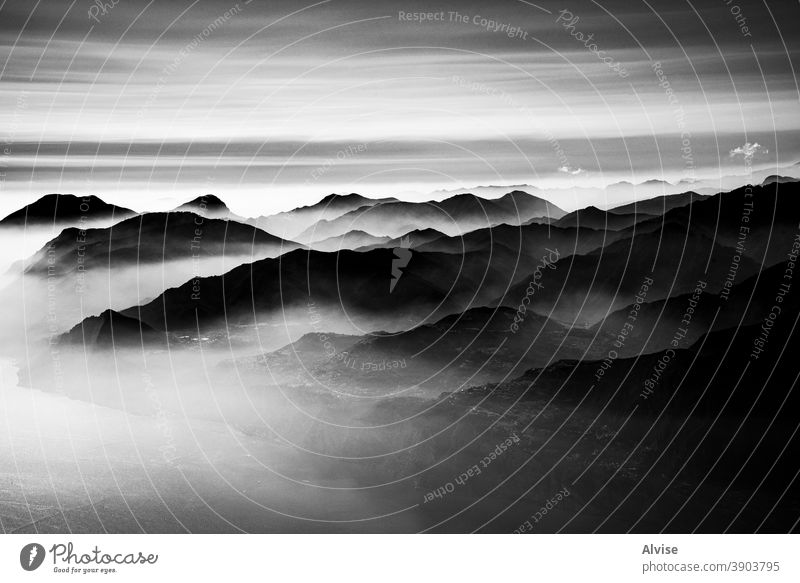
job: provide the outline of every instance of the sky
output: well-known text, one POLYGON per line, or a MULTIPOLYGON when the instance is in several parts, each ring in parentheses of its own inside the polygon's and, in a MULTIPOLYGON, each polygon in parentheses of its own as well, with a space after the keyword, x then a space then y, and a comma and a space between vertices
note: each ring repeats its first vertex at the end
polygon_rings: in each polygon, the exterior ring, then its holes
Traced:
POLYGON ((425 200, 430 192, 481 185, 529 184, 551 189, 664 179, 672 182, 747 173, 752 168, 782 170, 800 161, 800 95, 796 67, 800 41, 794 29, 800 10, 797 1, 544 1, 500 0, 489 2, 283 1, 5 0, 0 5, 0 130, 4 146, 0 164, 0 214, 6 214, 48 192, 91 194, 138 210, 165 209, 203 193, 216 193, 241 215, 267 214, 314 202, 332 191, 425 200))

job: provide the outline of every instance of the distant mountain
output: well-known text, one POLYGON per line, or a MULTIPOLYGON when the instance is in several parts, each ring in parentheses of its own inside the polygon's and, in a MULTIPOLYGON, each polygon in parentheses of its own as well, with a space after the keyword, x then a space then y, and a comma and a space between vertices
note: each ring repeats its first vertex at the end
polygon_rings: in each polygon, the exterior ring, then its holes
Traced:
POLYGON ((520 190, 514 190, 497 199, 492 199, 495 203, 503 208, 512 218, 511 224, 521 224, 533 217, 538 217, 547 218, 554 220, 564 216, 565 211, 547 200, 530 194, 520 190))
POLYGON ((235 220, 240 220, 239 217, 232 216, 230 210, 224 202, 216 196, 211 194, 207 194, 196 198, 175 208, 173 212, 192 212, 204 217, 213 218, 231 218, 235 220))
POLYGON ((326 331, 336 331, 344 315, 365 330, 386 329, 405 329, 477 306, 486 305, 528 274, 531 266, 540 263, 543 257, 566 257, 576 252, 585 253, 619 238, 617 234, 587 229, 565 229, 543 225, 501 226, 474 231, 462 237, 439 237, 412 250, 410 261, 404 267, 394 289, 389 288, 396 255, 393 247, 354 251, 345 249, 337 253, 294 251, 275 259, 269 259, 238 267, 220 276, 202 278, 196 283, 203 291, 201 298, 193 299, 193 285, 187 284, 168 290, 150 303, 123 311, 161 329, 180 330, 194 326, 197 319, 209 329, 223 322, 249 324, 278 316, 310 326, 307 310, 309 301, 328 314, 326 331))
POLYGON ((299 248, 299 244, 281 239, 252 226, 222 219, 206 218, 192 212, 147 213, 127 219, 111 227, 80 230, 75 227, 66 228, 28 261, 27 273, 46 273, 49 269, 57 274, 71 273, 80 267, 86 272, 92 267, 111 269, 146 263, 157 263, 181 260, 191 261, 208 257, 229 256, 247 256, 259 259, 299 248))
POLYGON ((342 235, 333 237, 319 241, 312 244, 313 249, 321 251, 338 251, 344 249, 354 249, 364 247, 375 247, 382 246, 391 241, 390 237, 376 237, 363 231, 355 230, 342 235))
POLYGON ((590 229, 601 230, 605 229, 614 231, 624 229, 648 219, 653 218, 654 214, 647 214, 641 211, 628 213, 619 213, 603 211, 593 206, 583 209, 575 211, 566 215, 554 223, 558 227, 585 227, 590 229))
MULTIPOLYGON (((531 268, 542 261, 542 257, 557 258, 590 251, 619 238, 620 234, 584 229, 567 229, 546 225, 500 226, 468 232, 464 237, 440 237, 412 249, 410 260, 404 267, 394 289, 390 288, 392 270, 396 260, 395 247, 352 250, 346 249, 336 253, 293 251, 273 260, 269 259, 236 268, 221 276, 201 279, 198 284, 203 290, 202 300, 192 300, 192 286, 187 284, 167 291, 159 298, 141 307, 141 314, 136 307, 124 311, 158 328, 181 329, 194 324, 196 316, 211 328, 225 318, 230 322, 252 323, 256 319, 282 313, 309 325, 307 316, 301 315, 310 300, 330 312, 330 323, 338 322, 343 314, 358 321, 362 329, 403 329, 476 306, 486 305, 528 274, 531 268)), ((332 323, 327 330, 337 331, 332 323)))
POLYGON ((776 183, 782 184, 800 182, 800 179, 792 177, 786 176, 774 175, 770 175, 762 181, 761 185, 765 186, 776 183))
POLYGON ((395 248, 405 246, 409 248, 414 249, 440 238, 447 237, 444 233, 431 228, 415 229, 404 234, 398 237, 392 238, 384 243, 369 245, 358 249, 364 251, 376 248, 395 248))
MULTIPOLYGON (((735 263, 734 284, 740 283, 762 268, 784 260, 797 227, 798 203, 790 185, 773 186, 745 189, 701 199, 625 229, 609 231, 542 224, 498 226, 475 230, 458 237, 438 237, 413 249, 408 263, 402 267, 394 289, 390 285, 397 260, 394 247, 334 253, 298 250, 283 254, 279 259, 265 259, 234 268, 223 275, 200 278, 203 295, 195 300, 190 282, 169 290, 149 303, 123 311, 159 329, 180 330, 197 324, 213 328, 224 322, 248 324, 282 314, 305 323, 309 300, 328 312, 329 331, 344 331, 337 324, 353 321, 363 330, 406 329, 475 307, 499 305, 516 310, 529 293, 532 280, 538 284, 526 311, 580 327, 592 326, 610 314, 631 304, 647 280, 646 303, 690 293, 700 278, 707 280, 709 293, 720 293, 735 263), (745 214, 751 230, 740 254, 736 248, 746 206, 752 198, 754 207, 745 214), (551 264, 540 266, 545 254, 551 264)), ((475 198, 466 196, 447 203, 455 215, 462 204, 469 209, 475 198)), ((398 203, 385 203, 380 208, 390 207, 398 203)))
POLYGON ((660 227, 664 222, 679 226, 689 226, 693 232, 702 233, 722 245, 734 248, 741 244, 743 254, 763 266, 769 266, 783 260, 787 252, 786 241, 791 241, 797 229, 797 218, 800 214, 800 184, 796 183, 772 184, 765 186, 747 186, 699 200, 690 205, 673 208, 664 215, 639 224, 636 229, 646 230, 660 227))
POLYGON ((0 336, 15 336, 23 333, 29 338, 36 338, 67 330, 90 313, 99 313, 109 308, 117 310, 148 302, 168 289, 188 282, 193 286, 203 277, 220 274, 237 266, 299 248, 298 244, 278 238, 252 226, 222 219, 207 218, 187 212, 147 213, 124 220, 110 227, 81 229, 73 226, 62 230, 30 257, 13 265, 6 274, 8 281, 0 291, 0 302, 8 308, 5 330, 0 330, 0 336), (50 313, 57 313, 57 319, 47 320, 50 313))
POLYGON ((478 229, 505 223, 518 225, 536 217, 560 218, 566 212, 547 201, 516 190, 498 199, 486 200, 471 194, 456 195, 442 201, 432 201, 420 203, 404 202, 393 202, 356 209, 331 220, 321 220, 299 235, 297 241, 310 242, 340 235, 354 229, 362 230, 376 236, 398 237, 412 230, 424 227, 432 228, 452 236, 478 229))
POLYGON ((375 199, 366 197, 356 193, 345 194, 347 195, 335 194, 330 194, 324 197, 316 204, 295 209, 300 211, 323 208, 329 211, 333 211, 342 213, 369 205, 385 202, 393 202, 398 200, 390 197, 380 198, 375 199))
MULTIPOLYGON (((248 220, 248 223, 285 238, 297 240, 297 236, 318 221, 331 220, 351 211, 364 207, 369 207, 380 204, 398 202, 393 198, 381 198, 373 199, 354 193, 345 195, 329 194, 316 204, 297 208, 293 210, 272 215, 248 220)), ((340 235, 359 227, 354 226, 339 233, 332 234, 329 236, 340 235)))
POLYGON ((689 204, 703 199, 707 197, 692 191, 684 193, 662 196, 638 201, 608 209, 608 213, 623 215, 638 214, 662 215, 671 209, 685 206, 689 204))
POLYGON ((134 210, 107 203, 95 196, 78 196, 70 194, 48 194, 34 202, 10 214, 0 221, 0 226, 9 227, 40 226, 57 226, 78 225, 84 223, 88 225, 100 221, 105 222, 115 220, 121 220, 137 214, 134 210))
POLYGON ((504 224, 493 227, 475 230, 460 236, 442 236, 415 248, 420 251, 440 252, 458 255, 465 253, 480 252, 491 254, 493 263, 511 272, 523 272, 526 276, 529 269, 540 262, 542 257, 552 252, 560 258, 568 257, 574 254, 584 254, 602 247, 628 235, 612 231, 607 232, 584 227, 578 228, 535 223, 518 226, 504 224))

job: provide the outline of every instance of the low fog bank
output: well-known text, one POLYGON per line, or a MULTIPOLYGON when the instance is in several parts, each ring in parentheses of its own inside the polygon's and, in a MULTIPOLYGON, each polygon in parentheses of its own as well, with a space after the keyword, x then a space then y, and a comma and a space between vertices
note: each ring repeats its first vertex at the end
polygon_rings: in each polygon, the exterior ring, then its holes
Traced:
POLYGON ((0 335, 0 342, 15 344, 22 338, 31 343, 46 340, 67 332, 87 317, 98 315, 108 309, 119 311, 150 302, 166 290, 199 278, 223 274, 232 268, 255 260, 250 254, 241 256, 205 257, 194 260, 170 261, 162 264, 142 263, 128 267, 103 268, 98 266, 86 271, 74 269, 58 276, 39 272, 23 272, 24 264, 18 261, 5 275, 0 293, 0 301, 5 306, 4 325, 0 335))

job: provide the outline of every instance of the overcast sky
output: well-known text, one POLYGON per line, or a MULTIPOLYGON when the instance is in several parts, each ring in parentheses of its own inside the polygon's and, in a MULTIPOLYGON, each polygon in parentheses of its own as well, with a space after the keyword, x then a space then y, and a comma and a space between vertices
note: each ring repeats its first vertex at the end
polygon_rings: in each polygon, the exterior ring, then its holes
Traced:
POLYGON ((268 213, 315 201, 327 193, 357 191, 367 195, 409 194, 478 184, 599 185, 621 180, 679 179, 745 172, 747 160, 757 167, 790 165, 800 160, 800 97, 793 64, 800 48, 796 30, 800 10, 796 1, 602 1, 385 2, 181 1, 107 0, 105 10, 89 0, 31 0, 0 3, 0 128, 5 143, 0 215, 49 191, 93 194, 137 209, 164 208, 201 193, 214 192, 243 214, 268 213), (438 14, 422 22, 411 14, 424 11, 438 14))

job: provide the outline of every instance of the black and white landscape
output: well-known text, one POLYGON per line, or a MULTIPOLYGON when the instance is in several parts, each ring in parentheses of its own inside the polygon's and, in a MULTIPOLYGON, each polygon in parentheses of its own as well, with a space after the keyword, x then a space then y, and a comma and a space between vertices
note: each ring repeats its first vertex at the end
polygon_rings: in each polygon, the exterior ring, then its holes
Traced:
POLYGON ((122 3, 0 7, 3 68, 0 93, 9 100, 2 200, 0 287, 0 533, 438 532, 445 533, 797 532, 800 527, 800 363, 800 107, 793 73, 798 41, 778 34, 799 8, 743 3, 748 30, 724 2, 699 8, 605 3, 426 6, 333 2, 310 6, 207 3, 122 3))

